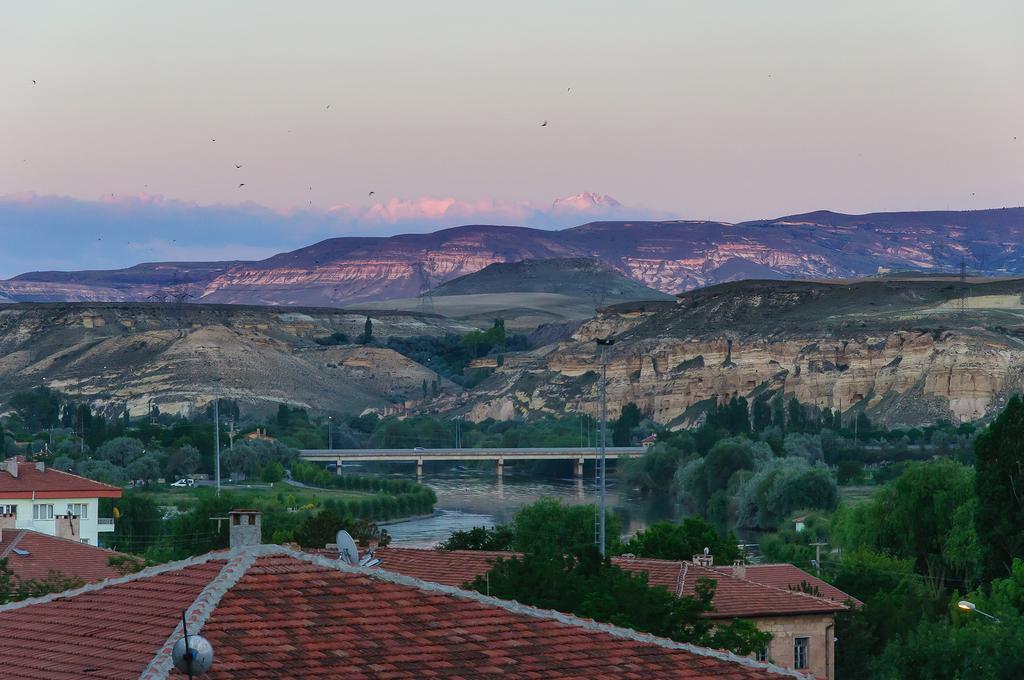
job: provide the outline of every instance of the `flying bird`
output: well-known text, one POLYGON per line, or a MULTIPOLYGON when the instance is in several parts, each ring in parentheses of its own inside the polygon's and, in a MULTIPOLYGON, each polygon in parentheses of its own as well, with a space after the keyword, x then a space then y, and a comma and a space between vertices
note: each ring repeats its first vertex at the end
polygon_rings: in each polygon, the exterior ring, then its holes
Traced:
POLYGON ((546 120, 544 120, 541 124, 540 126, 542 127, 546 127, 548 125, 548 121, 546 120))
POLYGON ((326 104, 326 110, 329 110, 331 106, 329 103, 327 106, 326 104))
POLYGON ((245 185, 245 183, 240 183, 238 186, 238 188, 244 187, 245 185))
POLYGON ((235 164, 236 169, 239 169, 243 167, 243 166, 239 164, 235 164))
POLYGON ((368 193, 368 197, 371 197, 375 195, 375 191, 371 191, 368 193))
POLYGON ((32 81, 33 85, 36 85, 37 83, 37 82, 34 78, 32 81))

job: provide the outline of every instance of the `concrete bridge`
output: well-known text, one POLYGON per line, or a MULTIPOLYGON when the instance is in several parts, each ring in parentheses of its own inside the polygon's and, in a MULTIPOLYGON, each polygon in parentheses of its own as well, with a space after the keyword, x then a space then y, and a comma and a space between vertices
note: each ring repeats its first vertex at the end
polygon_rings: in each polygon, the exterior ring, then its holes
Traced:
MULTIPOLYGON (((344 462, 416 462, 417 476, 422 475, 424 461, 469 461, 486 460, 495 461, 498 475, 502 475, 505 461, 520 460, 575 460, 575 475, 583 477, 583 465, 585 460, 596 460, 601 456, 596 448, 572 447, 540 447, 536 448, 449 448, 379 449, 313 449, 300 451, 300 458, 305 461, 334 463, 339 474, 344 462)), ((642 446, 629 447, 608 447, 605 455, 609 459, 641 457, 647 449, 642 446)))

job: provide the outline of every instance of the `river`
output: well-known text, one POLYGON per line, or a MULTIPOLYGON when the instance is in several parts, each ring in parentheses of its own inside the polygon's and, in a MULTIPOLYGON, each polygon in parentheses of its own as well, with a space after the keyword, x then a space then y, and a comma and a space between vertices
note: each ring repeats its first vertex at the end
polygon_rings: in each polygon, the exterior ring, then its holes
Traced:
MULTIPOLYGON (((427 473, 418 481, 434 489, 438 499, 433 516, 387 524, 386 529, 392 537, 392 545, 407 547, 432 547, 444 540, 454 531, 509 522, 520 507, 545 497, 556 499, 567 504, 597 504, 597 485, 592 471, 583 479, 518 472, 508 466, 501 480, 492 473, 474 470, 427 473)), ((634 490, 621 488, 614 469, 610 467, 606 489, 606 503, 622 520, 625 533, 629 535, 655 521, 678 518, 678 513, 668 501, 643 498, 634 490)), ((416 475, 377 471, 390 477, 414 478, 416 475)), ((369 466, 358 474, 373 473, 369 466)))

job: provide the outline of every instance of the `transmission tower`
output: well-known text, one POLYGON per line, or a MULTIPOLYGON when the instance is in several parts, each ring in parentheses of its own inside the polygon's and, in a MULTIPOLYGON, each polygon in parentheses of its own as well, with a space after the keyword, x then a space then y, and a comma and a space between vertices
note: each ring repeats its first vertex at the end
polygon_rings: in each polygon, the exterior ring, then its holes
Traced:
POLYGON ((430 276, 423 262, 419 261, 413 265, 418 279, 419 289, 418 300, 420 312, 433 314, 435 311, 430 276))

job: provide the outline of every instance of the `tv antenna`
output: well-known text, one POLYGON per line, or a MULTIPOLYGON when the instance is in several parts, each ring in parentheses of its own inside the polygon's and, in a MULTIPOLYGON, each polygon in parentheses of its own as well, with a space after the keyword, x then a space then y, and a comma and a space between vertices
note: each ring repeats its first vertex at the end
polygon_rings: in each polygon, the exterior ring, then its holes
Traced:
POLYGON ((214 658, 214 651, 210 641, 199 635, 188 635, 185 610, 182 614, 183 637, 176 641, 172 649, 172 663, 180 671, 187 674, 190 680, 195 677, 205 675, 211 668, 214 658))

